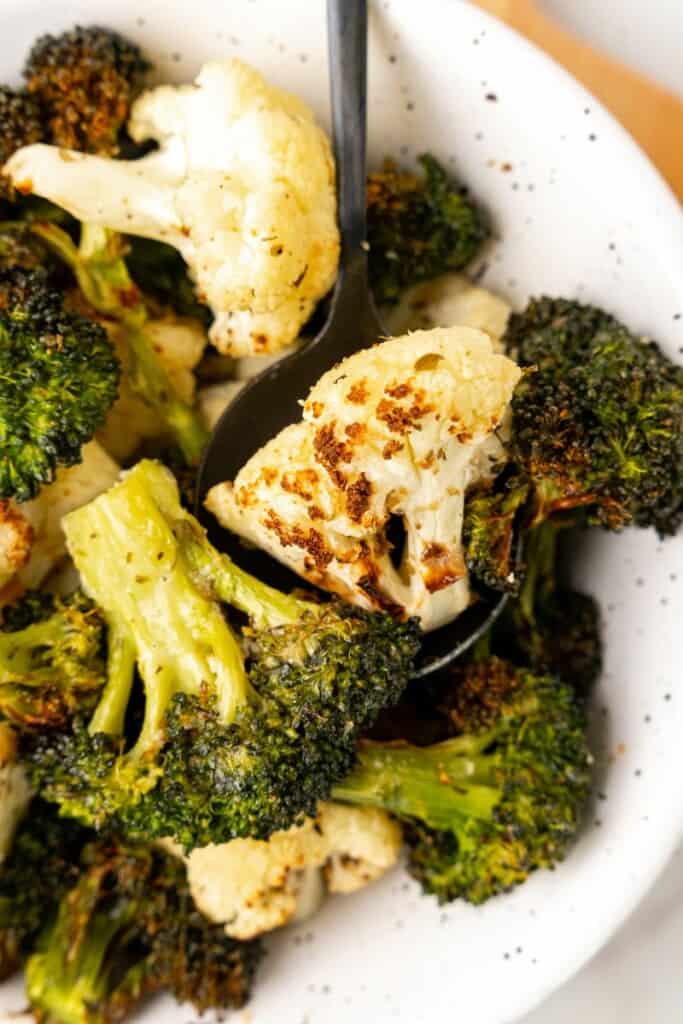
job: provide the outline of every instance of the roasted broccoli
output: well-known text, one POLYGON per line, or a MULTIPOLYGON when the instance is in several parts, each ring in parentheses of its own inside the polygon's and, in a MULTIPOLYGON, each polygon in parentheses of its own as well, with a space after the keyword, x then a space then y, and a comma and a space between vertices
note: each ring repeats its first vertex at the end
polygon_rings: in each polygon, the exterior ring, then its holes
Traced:
POLYGON ((208 435, 198 412, 177 395, 167 372, 156 354, 154 343, 147 334, 149 319, 144 299, 129 275, 125 259, 126 247, 121 235, 87 224, 82 225, 80 245, 76 246, 67 232, 53 223, 34 223, 33 230, 72 270, 84 296, 93 309, 121 323, 125 330, 130 357, 129 378, 136 393, 155 410, 177 444, 186 462, 192 466, 198 463, 208 435))
POLYGON ((109 822, 131 837, 171 836, 187 848, 244 836, 263 838, 309 815, 354 762, 356 736, 371 724, 380 708, 400 698, 419 644, 419 629, 413 620, 403 623, 334 603, 320 605, 286 596, 245 574, 211 546, 197 521, 180 506, 176 480, 161 464, 143 460, 109 491, 63 519, 69 548, 87 589, 107 617, 117 661, 90 722, 75 720, 73 728, 30 736, 27 770, 34 785, 68 813, 99 827, 109 822), (144 716, 128 746, 123 736, 136 661, 144 687, 144 716), (219 600, 247 614, 252 625, 242 634, 247 656, 223 616, 219 600))
POLYGON ((160 303, 163 308, 169 308, 179 315, 192 317, 199 320, 208 328, 212 318, 208 307, 199 302, 185 263, 177 250, 171 246, 153 239, 133 236, 127 236, 126 241, 129 246, 127 262, 132 278, 144 293, 160 303))
POLYGON ((76 822, 59 817, 55 807, 36 798, 32 802, 15 836, 11 852, 0 868, 0 982, 17 969, 46 920, 65 892, 76 880, 81 849, 91 834, 76 822))
MULTIPOLYGON (((16 150, 24 146, 43 141, 46 137, 42 114, 39 106, 26 92, 17 92, 5 86, 0 86, 0 170, 16 150)), ((14 190, 8 179, 0 173, 0 199, 14 199, 14 190)))
POLYGON ((435 158, 424 154, 420 159, 423 176, 398 171, 390 161, 386 163, 384 169, 368 176, 367 207, 370 282, 377 302, 384 305, 396 302, 405 288, 447 272, 461 270, 471 262, 488 236, 488 230, 483 213, 467 195, 465 190, 453 182, 435 158))
POLYGON ((521 576, 518 570, 515 546, 515 529, 518 524, 520 511, 525 505, 529 491, 529 485, 515 476, 501 483, 497 482, 487 489, 476 490, 466 497, 465 504, 463 536, 466 564, 475 581, 491 589, 516 594, 519 589, 521 576))
POLYGON ((0 271, 0 497, 26 501, 34 497, 42 485, 53 480, 57 467, 72 465, 80 460, 81 449, 103 422, 118 390, 119 365, 103 328, 94 322, 64 310, 62 294, 49 289, 44 271, 26 272, 15 268, 0 271))
POLYGON ((587 522, 617 529, 628 525, 653 526, 662 534, 673 534, 683 519, 683 369, 668 360, 653 341, 633 336, 624 326, 604 311, 569 300, 545 298, 532 299, 524 311, 511 317, 505 339, 509 351, 523 366, 534 367, 519 384, 513 402, 513 457, 533 483, 535 523, 554 513, 583 508, 587 522))
MULTIPOLYGON (((116 154, 121 131, 128 117, 132 101, 149 65, 136 45, 111 30, 95 26, 76 28, 56 36, 44 35, 36 41, 23 68, 28 92, 42 110, 49 139, 58 146, 104 155, 116 154)), ((43 136, 20 143, 40 140, 43 136)))
POLYGON ((45 267, 48 261, 48 251, 26 222, 19 220, 0 223, 0 271, 12 269, 19 269, 27 271, 45 267))
POLYGON ((361 742, 357 768, 332 790, 334 799, 387 809, 405 822, 409 848, 409 869, 426 890, 445 902, 460 897, 477 904, 524 881, 535 868, 552 868, 564 855, 579 826, 582 808, 589 791, 591 757, 586 743, 584 717, 570 686, 553 677, 536 675, 493 657, 455 669, 442 709, 455 736, 430 746, 418 747, 403 743, 361 742))
POLYGON ((99 612, 88 598, 78 592, 65 599, 41 594, 29 594, 15 606, 3 611, 0 629, 0 714, 22 728, 63 726, 77 710, 84 713, 93 708, 106 679, 104 656, 104 622, 99 612))
POLYGON ((181 1001, 191 1001, 199 1012, 244 1005, 262 952, 257 943, 241 943, 227 937, 221 926, 210 923, 194 907, 183 864, 162 851, 147 847, 127 846, 112 838, 88 844, 82 851, 79 878, 63 895, 56 914, 43 930, 26 965, 26 986, 29 1003, 41 1024, 107 1024, 120 1020, 146 996, 168 989, 181 1001))
POLYGON ((554 673, 571 685, 582 698, 589 694, 602 669, 602 638, 599 606, 592 596, 578 592, 562 580, 558 562, 558 545, 564 530, 552 520, 531 529, 525 536, 523 545, 524 577, 518 599, 508 604, 496 629, 497 640, 513 659, 529 666, 535 671, 554 673))

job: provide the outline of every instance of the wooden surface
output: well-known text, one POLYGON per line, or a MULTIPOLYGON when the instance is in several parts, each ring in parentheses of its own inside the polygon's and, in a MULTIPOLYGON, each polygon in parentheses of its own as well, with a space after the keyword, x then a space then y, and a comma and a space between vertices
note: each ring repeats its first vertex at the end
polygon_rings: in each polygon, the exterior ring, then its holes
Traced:
POLYGON ((617 118, 628 130, 657 166, 679 198, 683 201, 683 101, 647 78, 595 49, 558 25, 541 11, 534 0, 474 0, 478 5, 504 21, 546 52, 584 84, 617 118))

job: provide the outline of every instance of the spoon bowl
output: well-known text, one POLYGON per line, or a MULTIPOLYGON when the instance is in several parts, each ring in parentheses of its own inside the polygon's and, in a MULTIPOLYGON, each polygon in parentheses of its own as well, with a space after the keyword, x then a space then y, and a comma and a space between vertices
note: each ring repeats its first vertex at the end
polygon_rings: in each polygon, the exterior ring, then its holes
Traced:
MULTIPOLYGON (((278 588, 290 590, 302 580, 260 550, 245 547, 235 535, 223 529, 204 508, 204 498, 214 485, 234 478, 251 456, 287 426, 301 418, 301 402, 322 375, 341 360, 380 341, 385 333, 378 316, 368 283, 366 227, 367 20, 367 0, 328 0, 327 11, 333 133, 338 182, 338 208, 341 236, 340 269, 327 322, 318 335, 250 381, 224 411, 211 436, 200 467, 196 491, 196 510, 215 546, 229 554, 238 565, 278 588)), ((426 635, 414 673, 421 678, 443 667, 466 651, 498 617, 505 602, 504 596, 487 591, 454 621, 426 635)))

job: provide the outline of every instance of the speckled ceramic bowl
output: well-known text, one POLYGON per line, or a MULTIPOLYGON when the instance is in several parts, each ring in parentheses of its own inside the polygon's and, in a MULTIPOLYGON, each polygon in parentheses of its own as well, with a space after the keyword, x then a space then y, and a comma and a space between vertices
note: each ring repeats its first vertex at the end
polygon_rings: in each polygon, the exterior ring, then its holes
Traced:
MULTIPOLYGON (((683 694, 680 689, 683 538, 660 543, 653 533, 633 533, 611 538, 596 532, 584 545, 576 564, 576 580, 598 596, 604 607, 608 664, 593 706, 597 754, 597 792, 583 837, 566 863, 555 873, 540 874, 517 892, 479 909, 463 906, 439 907, 398 871, 360 896, 331 899, 315 919, 274 939, 247 1019, 254 1024, 346 1024, 350 1019, 375 1024, 396 1020, 422 1024, 461 1019, 471 1024, 504 1024, 529 1009, 591 956, 623 920, 655 878, 681 834, 683 819, 683 694)), ((633 328, 658 338, 672 357, 683 351, 683 219, 668 189, 627 136, 581 87, 514 34, 457 0, 391 0, 372 5, 370 151, 376 161, 389 152, 407 160, 428 149, 455 168, 491 210, 500 239, 488 256, 484 279, 517 301, 542 290, 594 300, 624 318, 633 328)), ((326 42, 323 0, 38 0, 0 0, 0 57, 3 79, 15 76, 27 47, 38 32, 96 20, 136 37, 156 61, 160 78, 190 78, 204 59, 238 55, 260 67, 275 82, 299 93, 327 118, 326 42)), ((148 1019, 166 1024, 188 1021, 189 1011, 162 1002, 149 1010, 148 1019)), ((21 1006, 20 989, 0 989, 0 1007, 21 1006)))

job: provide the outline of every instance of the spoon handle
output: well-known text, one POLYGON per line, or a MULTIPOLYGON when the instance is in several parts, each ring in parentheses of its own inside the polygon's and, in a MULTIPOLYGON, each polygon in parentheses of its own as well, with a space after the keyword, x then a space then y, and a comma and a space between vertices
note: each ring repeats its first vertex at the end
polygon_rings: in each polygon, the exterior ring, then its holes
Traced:
POLYGON ((333 132, 338 180, 338 214, 342 238, 341 269, 348 269, 359 262, 364 265, 368 259, 362 245, 366 237, 366 121, 367 99, 367 0, 327 0, 329 62, 333 132))

